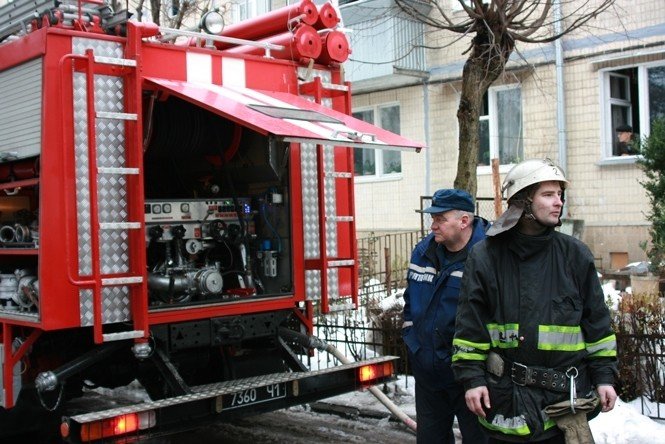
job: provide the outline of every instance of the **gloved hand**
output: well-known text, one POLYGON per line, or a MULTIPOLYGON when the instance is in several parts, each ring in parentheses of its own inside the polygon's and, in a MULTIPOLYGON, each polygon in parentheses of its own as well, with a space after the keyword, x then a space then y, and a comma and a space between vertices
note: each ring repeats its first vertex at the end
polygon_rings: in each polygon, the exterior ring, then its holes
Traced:
POLYGON ((594 444, 594 440, 587 419, 586 414, 596 408, 599 402, 598 398, 594 396, 593 398, 577 398, 574 406, 575 410, 574 415, 572 412, 569 399, 546 407, 544 410, 549 417, 556 422, 557 426, 564 432, 566 444, 594 444))

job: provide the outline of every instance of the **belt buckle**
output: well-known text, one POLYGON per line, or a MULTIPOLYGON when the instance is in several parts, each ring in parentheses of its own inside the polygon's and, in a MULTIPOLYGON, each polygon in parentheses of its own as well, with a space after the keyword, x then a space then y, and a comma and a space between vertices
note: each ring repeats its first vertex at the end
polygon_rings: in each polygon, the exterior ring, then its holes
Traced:
POLYGON ((511 365, 511 379, 516 385, 523 386, 527 386, 527 380, 528 366, 515 362, 511 365), (521 375, 516 375, 516 370, 520 371, 521 375))

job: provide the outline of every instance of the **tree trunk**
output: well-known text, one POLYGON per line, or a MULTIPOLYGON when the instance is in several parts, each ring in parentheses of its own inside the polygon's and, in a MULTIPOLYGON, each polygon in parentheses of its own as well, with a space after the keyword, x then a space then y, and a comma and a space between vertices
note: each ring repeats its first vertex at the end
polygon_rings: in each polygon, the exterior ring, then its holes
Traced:
POLYGON ((157 25, 157 26, 161 26, 160 15, 162 4, 161 0, 150 0, 151 7, 151 11, 153 23, 157 25))
POLYGON ((505 34, 501 40, 502 33, 498 30, 491 32, 491 22, 477 24, 477 33, 472 42, 472 51, 464 66, 461 97, 457 114, 459 126, 459 152, 457 174, 454 183, 455 188, 467 190, 475 198, 477 190, 477 182, 476 171, 480 141, 479 137, 480 115, 484 95, 490 86, 501 74, 514 47, 514 41, 505 34))

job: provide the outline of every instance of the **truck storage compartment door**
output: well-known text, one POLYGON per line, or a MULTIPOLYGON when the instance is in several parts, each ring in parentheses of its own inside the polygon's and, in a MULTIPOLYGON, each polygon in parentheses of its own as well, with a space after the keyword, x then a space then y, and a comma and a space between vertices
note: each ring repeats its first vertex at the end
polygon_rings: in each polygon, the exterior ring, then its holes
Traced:
POLYGON ((155 78, 145 78, 148 85, 178 97, 264 135, 273 135, 287 142, 309 143, 364 148, 420 150, 423 146, 410 140, 350 116, 309 101, 294 94, 253 90, 245 88, 193 83, 155 78))
POLYGON ((359 148, 420 151, 422 145, 343 113, 293 94, 211 84, 183 82, 150 77, 145 79, 147 88, 156 90, 164 94, 163 99, 169 101, 169 96, 184 101, 273 140, 301 144, 298 151, 301 181, 305 271, 305 293, 307 300, 314 301, 322 313, 350 308, 357 303, 357 253, 355 247, 355 230, 353 202, 353 152, 346 147, 359 148))

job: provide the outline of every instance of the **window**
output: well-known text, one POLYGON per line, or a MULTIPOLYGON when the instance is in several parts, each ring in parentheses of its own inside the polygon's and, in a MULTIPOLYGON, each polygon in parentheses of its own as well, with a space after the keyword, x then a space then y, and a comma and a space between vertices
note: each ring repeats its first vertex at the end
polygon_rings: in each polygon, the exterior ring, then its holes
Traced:
POLYGON ((270 0, 236 0, 233 4, 232 11, 233 23, 237 23, 241 21, 256 17, 269 11, 271 6, 270 0))
MULTIPOLYGON (((389 150, 367 149, 356 149, 354 152, 354 168, 356 176, 365 176, 382 177, 393 175, 401 174, 401 152, 389 150)), ((400 134, 400 109, 399 105, 384 105, 376 107, 353 112, 353 117, 375 125, 392 132, 396 134, 400 134)))
POLYGON ((491 88, 483 97, 483 106, 481 111, 479 132, 480 144, 478 156, 478 166, 490 166, 492 158, 498 158, 501 165, 513 164, 518 162, 524 158, 523 147, 521 90, 519 86, 491 88))
POLYGON ((613 158, 636 153, 635 149, 631 148, 627 150, 621 144, 635 144, 641 135, 645 135, 649 133, 650 124, 655 117, 665 116, 665 65, 645 65, 605 71, 601 73, 602 77, 603 123, 602 146, 602 158, 613 158), (616 128, 627 125, 633 128, 632 138, 629 142, 621 141, 616 128))
MULTIPOLYGON (((474 4, 473 0, 461 0, 460 4, 460 0, 450 0, 451 2, 451 7, 453 11, 462 11, 463 9, 462 2, 465 6, 473 8, 474 4)), ((486 5, 490 3, 490 1, 488 0, 484 0, 482 3, 486 5)))

